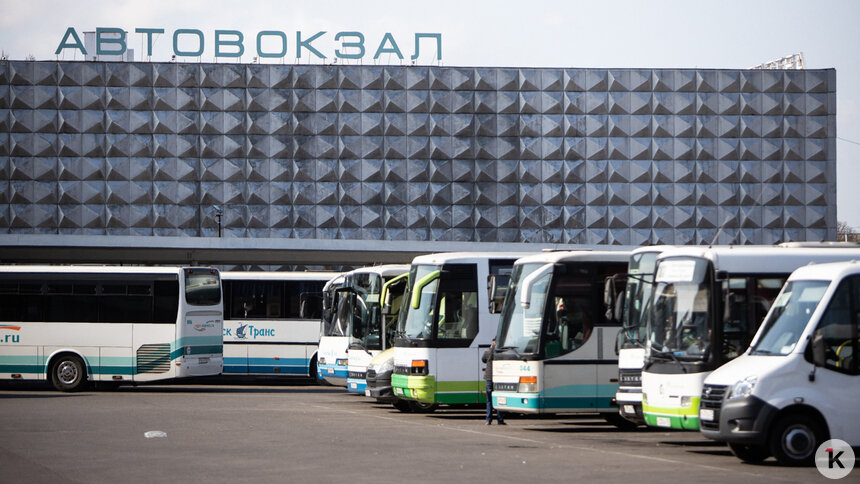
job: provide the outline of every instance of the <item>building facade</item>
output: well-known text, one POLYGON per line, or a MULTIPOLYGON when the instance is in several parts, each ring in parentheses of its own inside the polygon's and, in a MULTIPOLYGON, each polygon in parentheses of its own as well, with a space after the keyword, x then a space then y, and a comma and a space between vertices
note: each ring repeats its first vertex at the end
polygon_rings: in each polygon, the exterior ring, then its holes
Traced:
POLYGON ((89 62, 4 61, 0 67, 0 230, 4 234, 214 237, 220 228, 224 237, 264 239, 508 242, 572 244, 768 244, 785 241, 834 240, 836 227, 835 70, 764 70, 493 68, 89 62))

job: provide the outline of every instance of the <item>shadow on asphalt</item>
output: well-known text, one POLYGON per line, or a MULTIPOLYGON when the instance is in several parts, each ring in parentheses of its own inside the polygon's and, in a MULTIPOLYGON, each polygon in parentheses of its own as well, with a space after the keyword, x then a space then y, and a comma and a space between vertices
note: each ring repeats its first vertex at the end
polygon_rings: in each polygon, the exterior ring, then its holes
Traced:
POLYGON ((316 393, 334 393, 343 391, 342 388, 323 385, 315 385, 312 381, 296 379, 261 379, 228 377, 223 379, 183 379, 172 382, 161 381, 150 384, 126 385, 114 386, 110 384, 96 383, 94 388, 90 388, 74 393, 64 393, 56 391, 50 384, 38 381, 22 381, 0 382, 0 391, 40 392, 24 394, 0 394, 0 398, 48 398, 85 395, 91 393, 219 393, 316 393))

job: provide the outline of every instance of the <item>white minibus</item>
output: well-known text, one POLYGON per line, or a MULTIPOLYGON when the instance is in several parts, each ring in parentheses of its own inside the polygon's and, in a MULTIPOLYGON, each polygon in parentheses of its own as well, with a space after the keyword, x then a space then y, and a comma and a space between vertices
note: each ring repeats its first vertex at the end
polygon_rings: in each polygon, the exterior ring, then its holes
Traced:
POLYGON ((857 412, 860 399, 860 313, 860 264, 856 260, 849 262, 807 265, 794 271, 777 298, 750 347, 743 355, 716 370, 705 379, 699 413, 701 431, 706 437, 728 443, 734 454, 745 461, 758 462, 770 456, 787 465, 812 465, 819 445, 830 439, 839 439, 856 448, 860 445, 860 419, 857 412))

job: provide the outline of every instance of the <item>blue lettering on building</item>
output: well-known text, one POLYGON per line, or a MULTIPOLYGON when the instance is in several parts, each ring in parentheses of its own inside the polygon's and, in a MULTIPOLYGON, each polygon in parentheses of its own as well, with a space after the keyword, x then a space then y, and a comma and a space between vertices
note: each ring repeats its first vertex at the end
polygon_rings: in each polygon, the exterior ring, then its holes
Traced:
MULTIPOLYGON (((218 30, 205 34, 201 29, 175 29, 167 38, 172 39, 171 52, 176 57, 198 57, 203 55, 207 47, 214 47, 215 57, 241 57, 245 52, 245 35, 237 30, 218 30), (210 38, 214 43, 210 46, 207 42, 210 38)), ((331 34, 325 31, 319 31, 311 34, 297 30, 292 54, 297 59, 302 59, 304 51, 320 59, 362 59, 366 53, 364 33, 355 31, 347 31, 331 34), (330 54, 317 49, 311 42, 322 40, 323 36, 332 37, 337 44, 330 54)), ((289 55, 287 34, 279 30, 263 30, 250 37, 249 48, 253 48, 253 55, 259 58, 283 58, 289 55), (262 46, 264 37, 270 39, 266 47, 262 46)), ((124 55, 128 49, 129 42, 125 30, 113 27, 96 27, 97 55, 124 55)), ((427 39, 425 50, 435 54, 435 60, 442 60, 442 34, 422 32, 404 40, 414 40, 414 51, 410 59, 419 59, 421 39, 427 39)), ((75 27, 67 27, 54 53, 58 55, 65 50, 75 50, 86 56, 87 52, 75 27)), ((381 37, 372 59, 378 59, 382 53, 394 54, 400 60, 405 59, 398 42, 389 31, 381 37)), ((134 31, 146 45, 146 55, 151 56, 153 51, 154 34, 164 34, 164 28, 136 28, 134 31)))

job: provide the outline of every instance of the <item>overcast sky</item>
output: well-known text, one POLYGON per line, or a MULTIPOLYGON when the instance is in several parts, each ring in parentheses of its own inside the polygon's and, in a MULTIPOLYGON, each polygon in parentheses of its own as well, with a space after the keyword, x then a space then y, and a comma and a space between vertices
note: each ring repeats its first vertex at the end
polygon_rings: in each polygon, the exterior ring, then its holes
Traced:
MULTIPOLYGON (((311 44, 329 57, 342 44, 332 39, 337 32, 357 31, 365 35, 365 65, 370 63, 385 34, 389 31, 406 59, 412 55, 415 32, 437 32, 442 34, 442 65, 453 66, 691 68, 745 68, 802 51, 807 68, 835 68, 837 72, 837 218, 860 230, 860 113, 860 1, 768 1, 740 0, 706 1, 682 0, 506 1, 496 0, 370 1, 317 1, 311 2, 182 0, 42 1, 0 0, 0 49, 11 59, 22 59, 31 54, 38 60, 53 59, 68 26, 80 33, 100 27, 120 28, 129 32, 129 43, 139 61, 145 49, 142 35, 133 33, 136 28, 164 28, 165 34, 155 36, 153 61, 169 61, 172 48, 172 33, 177 29, 198 29, 205 34, 203 62, 214 62, 214 30, 237 30, 244 34, 245 54, 241 60, 249 63, 254 55, 256 34, 266 29, 285 32, 289 43, 285 63, 295 62, 295 34, 301 30, 304 39, 322 31, 328 32, 311 44)), ((421 64, 436 63, 430 42, 422 42, 421 64)), ((379 63, 400 64, 395 54, 382 54, 379 63)), ((301 62, 322 63, 305 51, 301 62)), ((74 59, 74 51, 67 48, 59 58, 74 59)))

